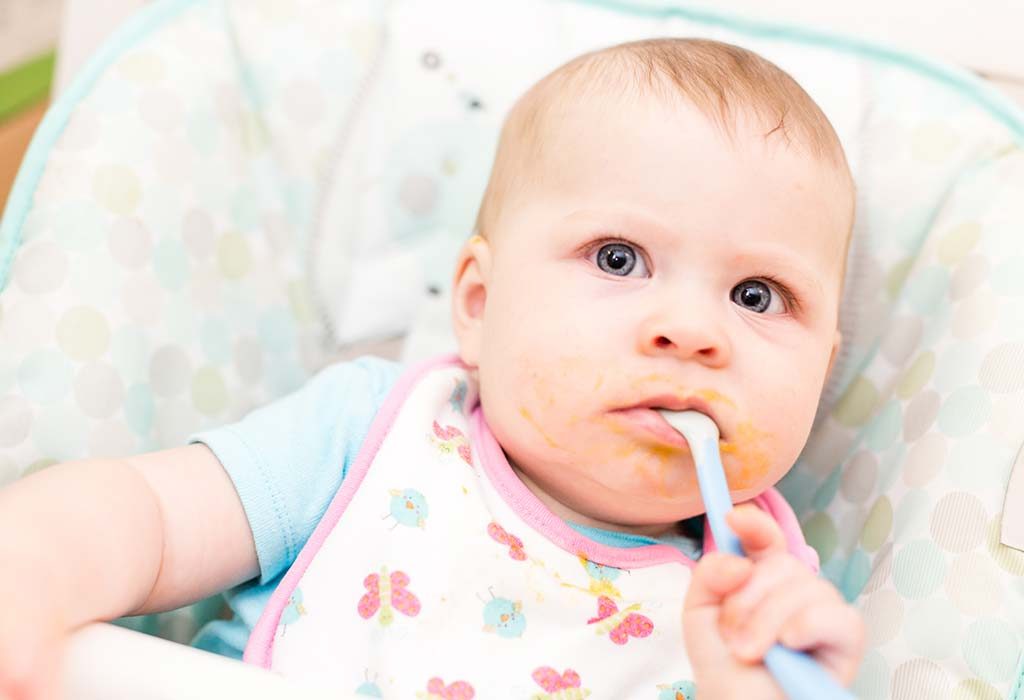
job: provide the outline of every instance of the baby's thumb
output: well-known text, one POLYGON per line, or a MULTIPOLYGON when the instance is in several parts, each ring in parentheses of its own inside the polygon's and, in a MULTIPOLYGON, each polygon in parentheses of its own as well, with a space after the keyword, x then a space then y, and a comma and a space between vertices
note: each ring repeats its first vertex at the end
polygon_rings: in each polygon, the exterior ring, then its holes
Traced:
POLYGON ((724 597, 741 587, 749 578, 752 572, 752 563, 747 559, 716 552, 704 555, 695 570, 684 602, 683 627, 687 651, 693 664, 704 668, 729 662, 732 656, 721 635, 719 621, 720 607, 724 597))

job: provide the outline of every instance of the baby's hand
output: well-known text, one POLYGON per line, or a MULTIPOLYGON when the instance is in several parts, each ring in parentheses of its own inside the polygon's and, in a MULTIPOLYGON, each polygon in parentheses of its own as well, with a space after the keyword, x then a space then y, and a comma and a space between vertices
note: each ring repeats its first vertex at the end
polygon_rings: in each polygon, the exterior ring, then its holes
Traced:
MULTIPOLYGON (((0 584, 0 600, 5 601, 0 616, 0 700, 56 700, 60 695, 60 670, 63 648, 68 631, 54 605, 54 597, 50 595, 45 584, 34 586, 20 585, 27 577, 12 575, 0 584)), ((18 572, 18 562, 6 561, 13 571, 18 572)))
POLYGON ((774 519, 753 505, 740 505, 726 517, 748 555, 746 559, 720 553, 709 553, 698 562, 684 605, 683 622, 686 645, 701 696, 724 700, 733 698, 784 699, 782 692, 761 662, 766 651, 776 642, 793 649, 806 651, 845 686, 852 681, 864 651, 864 624, 858 612, 845 602, 837 590, 787 551, 784 535, 774 519))

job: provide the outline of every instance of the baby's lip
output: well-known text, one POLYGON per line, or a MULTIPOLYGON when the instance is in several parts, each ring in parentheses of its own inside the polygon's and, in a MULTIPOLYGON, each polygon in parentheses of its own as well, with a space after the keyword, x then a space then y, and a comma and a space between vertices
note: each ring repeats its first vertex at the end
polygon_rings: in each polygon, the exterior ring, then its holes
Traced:
POLYGON ((663 409, 674 411, 696 410, 706 415, 714 421, 719 429, 721 439, 726 439, 726 435, 721 422, 709 402, 697 396, 682 397, 672 394, 664 394, 650 397, 638 402, 613 411, 613 413, 630 414, 637 417, 647 427, 673 444, 685 444, 685 440, 656 410, 663 409), (652 413, 653 417, 645 414, 652 413))

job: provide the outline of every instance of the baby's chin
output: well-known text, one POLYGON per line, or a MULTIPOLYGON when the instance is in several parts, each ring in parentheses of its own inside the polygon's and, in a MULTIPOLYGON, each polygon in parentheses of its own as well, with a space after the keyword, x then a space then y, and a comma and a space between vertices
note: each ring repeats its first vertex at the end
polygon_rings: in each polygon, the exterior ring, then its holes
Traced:
POLYGON ((671 529, 676 523, 704 513, 703 503, 697 491, 670 499, 656 494, 616 494, 613 499, 591 499, 575 504, 576 511, 606 525, 610 529, 628 531, 656 529, 671 529))
MULTIPOLYGON (((691 482, 670 492, 640 487, 634 490, 628 490, 619 485, 600 484, 601 497, 581 499, 575 504, 576 511, 624 531, 634 531, 663 527, 668 530, 676 523, 698 516, 703 516, 706 512, 695 476, 691 482)), ((729 490, 733 503, 747 502, 775 486, 769 475, 762 475, 744 488, 729 490)))

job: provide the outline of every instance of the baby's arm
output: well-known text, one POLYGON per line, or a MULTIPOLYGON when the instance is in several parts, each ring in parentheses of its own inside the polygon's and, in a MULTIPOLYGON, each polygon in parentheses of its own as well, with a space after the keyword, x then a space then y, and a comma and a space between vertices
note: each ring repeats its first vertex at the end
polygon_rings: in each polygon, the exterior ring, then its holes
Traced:
POLYGON ((168 609, 192 602, 256 576, 259 569, 252 535, 243 508, 228 476, 208 447, 194 445, 124 459, 90 460, 53 466, 0 489, 0 559, 4 565, 0 583, 0 698, 53 698, 60 645, 67 633, 88 622, 168 609))
POLYGON ((864 652, 864 624, 859 613, 846 602, 835 588, 787 551, 785 538, 778 524, 765 512, 748 504, 732 510, 726 517, 748 556, 741 558, 716 552, 704 556, 696 567, 684 608, 684 631, 700 694, 720 700, 747 698, 782 699, 782 694, 761 663, 766 650, 775 642, 809 653, 845 686, 852 681, 864 652))

